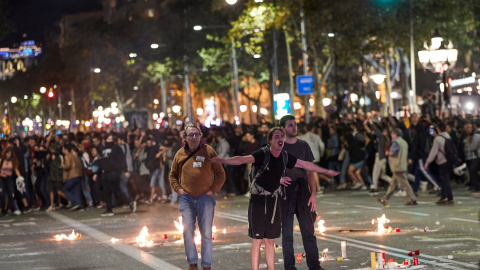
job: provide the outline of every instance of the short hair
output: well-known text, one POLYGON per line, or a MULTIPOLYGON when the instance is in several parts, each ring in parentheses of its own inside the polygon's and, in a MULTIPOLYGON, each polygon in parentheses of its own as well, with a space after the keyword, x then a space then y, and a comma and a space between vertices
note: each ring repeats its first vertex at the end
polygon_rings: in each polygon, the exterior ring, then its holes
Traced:
POLYGON ((185 128, 182 134, 182 137, 185 139, 187 136, 187 130, 190 128, 194 128, 198 130, 200 134, 200 136, 204 136, 203 135, 202 131, 195 125, 193 124, 188 124, 185 128))
POLYGON ((280 119, 280 127, 285 127, 286 122, 291 120, 295 120, 295 116, 291 115, 287 115, 289 114, 285 115, 280 119))
POLYGON ((267 142, 269 142, 273 137, 273 133, 278 130, 282 132, 282 134, 284 134, 285 136, 285 134, 284 130, 280 127, 276 126, 278 127, 274 127, 270 129, 267 135, 267 142))
POLYGON ((403 133, 401 129, 399 128, 394 128, 392 132, 393 133, 400 137, 403 136, 403 133))
POLYGON ((439 121, 437 124, 437 128, 442 132, 445 131, 446 127, 446 125, 443 121, 439 121))

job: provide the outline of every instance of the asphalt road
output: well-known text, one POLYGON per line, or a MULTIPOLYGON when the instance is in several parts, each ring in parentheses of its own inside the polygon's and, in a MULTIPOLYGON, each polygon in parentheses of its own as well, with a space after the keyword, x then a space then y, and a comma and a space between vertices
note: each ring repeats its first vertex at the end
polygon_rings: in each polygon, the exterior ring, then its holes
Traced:
MULTIPOLYGON (((433 195, 420 195, 418 206, 405 206, 406 198, 391 198, 389 207, 385 207, 364 191, 345 191, 328 193, 317 197, 318 213, 325 222, 326 232, 316 232, 320 251, 328 248, 328 257, 321 265, 327 269, 370 269, 370 252, 385 252, 386 259, 390 258, 401 264, 408 256, 409 251, 420 250, 419 265, 408 269, 479 269, 480 249, 479 198, 473 197, 458 187, 454 191, 455 206, 438 206, 433 203, 438 198, 433 195), (385 234, 375 233, 376 224, 372 226, 372 219, 380 218, 383 213, 389 219, 393 232, 385 234), (346 241, 346 259, 341 260, 341 241, 346 241), (397 227, 401 232, 394 232, 397 227)), ((52 212, 35 212, 17 217, 7 216, 0 217, 0 269, 188 269, 181 235, 173 224, 179 217, 178 205, 159 204, 140 205, 137 213, 131 215, 128 208, 115 208, 113 217, 100 217, 101 209, 78 212, 69 212, 63 209, 52 212), (154 241, 153 247, 139 247, 135 239, 146 225, 150 234, 147 239, 154 241), (60 233, 70 234, 73 230, 81 234, 80 239, 57 241, 53 236, 60 233), (118 242, 112 242, 112 238, 117 238, 118 242)), ((249 254, 251 240, 247 235, 247 211, 248 199, 242 196, 217 199, 214 223, 218 231, 214 234, 213 269, 250 269, 249 254)), ((277 239, 276 269, 283 269, 281 239, 277 239)), ((295 250, 299 255, 304 252, 298 227, 295 234, 295 250)), ((298 269, 308 269, 304 259, 296 264, 298 269)))

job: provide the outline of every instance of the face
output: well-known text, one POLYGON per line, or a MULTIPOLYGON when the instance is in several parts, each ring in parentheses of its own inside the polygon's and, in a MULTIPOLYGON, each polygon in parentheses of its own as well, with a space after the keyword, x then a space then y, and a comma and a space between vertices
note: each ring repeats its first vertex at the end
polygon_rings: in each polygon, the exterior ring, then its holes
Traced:
POLYGON ((417 114, 413 113, 415 114, 412 114, 411 119, 412 123, 417 123, 418 119, 418 118, 417 114))
POLYGON ((472 125, 470 124, 466 124, 464 128, 465 133, 467 134, 471 134, 472 130, 472 125))
POLYGON ((187 143, 189 148, 193 150, 193 149, 197 149, 199 147, 201 138, 201 135, 198 129, 197 128, 189 127, 186 131, 186 135, 185 139, 187 143))
POLYGON ((263 134, 267 134, 268 132, 268 126, 265 124, 264 124, 260 126, 259 131, 259 132, 263 134))
POLYGON ((253 135, 251 133, 247 133, 245 134, 245 138, 247 141, 251 141, 253 139, 253 135))
POLYGON ((284 133, 283 132, 279 130, 275 130, 273 133, 272 139, 269 140, 269 144, 270 144, 273 150, 279 151, 283 148, 285 137, 284 133))
POLYGON ((98 155, 97 149, 96 148, 92 148, 91 153, 93 157, 94 155, 94 157, 98 155))
POLYGON ((111 136, 109 136, 106 138, 106 142, 113 142, 114 141, 113 136, 109 135, 111 136))
POLYGON ((294 119, 286 121, 285 125, 286 126, 281 128, 284 129, 285 132, 287 137, 293 137, 297 136, 297 125, 294 119))

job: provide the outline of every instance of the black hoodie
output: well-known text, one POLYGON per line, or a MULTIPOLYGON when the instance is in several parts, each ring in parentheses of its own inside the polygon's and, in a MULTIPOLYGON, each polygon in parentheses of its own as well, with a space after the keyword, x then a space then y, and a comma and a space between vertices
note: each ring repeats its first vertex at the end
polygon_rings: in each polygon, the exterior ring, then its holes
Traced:
POLYGON ((102 152, 102 157, 100 163, 99 170, 102 170, 104 173, 115 172, 121 173, 122 171, 125 172, 127 171, 127 167, 125 155, 122 150, 117 144, 113 144, 113 146, 105 146, 102 152))

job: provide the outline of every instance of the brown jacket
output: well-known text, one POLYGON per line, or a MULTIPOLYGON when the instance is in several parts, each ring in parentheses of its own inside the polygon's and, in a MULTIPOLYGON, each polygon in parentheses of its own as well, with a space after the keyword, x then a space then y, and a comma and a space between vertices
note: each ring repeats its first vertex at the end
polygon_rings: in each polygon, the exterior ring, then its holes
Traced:
POLYGON ((210 191, 214 193, 219 191, 225 182, 225 173, 222 164, 210 162, 210 159, 217 156, 215 151, 210 145, 201 145, 201 148, 184 164, 182 170, 180 167, 184 160, 190 155, 191 151, 183 146, 175 155, 169 177, 172 189, 176 192, 181 188, 185 190, 186 193, 192 196, 198 196, 206 193, 210 191))
POLYGON ((63 175, 63 182, 65 182, 70 179, 77 177, 82 177, 83 175, 83 166, 81 160, 76 156, 72 154, 68 153, 64 158, 64 162, 62 163, 63 175))

